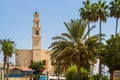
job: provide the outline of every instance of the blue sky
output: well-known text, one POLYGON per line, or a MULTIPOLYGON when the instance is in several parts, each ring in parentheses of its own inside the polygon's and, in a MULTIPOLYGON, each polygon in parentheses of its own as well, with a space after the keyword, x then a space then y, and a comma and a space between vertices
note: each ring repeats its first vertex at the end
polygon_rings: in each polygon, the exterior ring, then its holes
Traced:
MULTIPOLYGON (((47 50, 50 45, 52 41, 51 39, 53 36, 60 35, 61 33, 66 31, 63 23, 66 22, 70 22, 70 19, 76 19, 80 18, 79 13, 79 9, 83 6, 82 1, 86 1, 84 0, 0 0, 0 39, 3 39, 8 38, 14 41, 15 41, 17 50, 18 49, 31 49, 32 47, 32 35, 33 19, 33 15, 36 10, 40 13, 40 23, 41 27, 42 43, 42 49, 47 50)), ((103 33, 107 34, 106 37, 107 40, 111 34, 114 34, 115 28, 114 29, 115 23, 115 19, 113 18, 109 18, 106 24, 102 24, 102 27, 103 33)), ((97 28, 94 29, 91 34, 95 34, 100 32, 99 31, 98 23, 96 23, 97 27, 97 28)), ((96 2, 99 0, 91 0, 91 2, 96 1, 96 2)), ((0 57, 0 61, 2 59, 1 55, 0 57)), ((108 2, 111 0, 107 0, 108 2)))

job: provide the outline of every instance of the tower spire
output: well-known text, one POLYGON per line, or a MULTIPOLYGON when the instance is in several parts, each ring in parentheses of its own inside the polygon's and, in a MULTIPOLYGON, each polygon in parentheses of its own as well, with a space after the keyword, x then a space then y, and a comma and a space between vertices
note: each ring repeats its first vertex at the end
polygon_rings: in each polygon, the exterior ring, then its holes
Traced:
POLYGON ((33 26, 32 30, 33 30, 32 40, 33 44, 32 43, 33 49, 41 49, 41 36, 40 29, 40 25, 39 12, 38 14, 37 9, 35 13, 34 13, 33 26))
POLYGON ((36 11, 37 13, 37 9, 36 7, 36 11))

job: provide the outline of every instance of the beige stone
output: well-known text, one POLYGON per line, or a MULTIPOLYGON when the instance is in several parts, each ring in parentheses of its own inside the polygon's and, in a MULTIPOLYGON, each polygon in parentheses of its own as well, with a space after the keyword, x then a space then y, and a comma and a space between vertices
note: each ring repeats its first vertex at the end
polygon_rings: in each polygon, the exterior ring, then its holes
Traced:
POLYGON ((41 31, 40 33, 41 29, 40 24, 39 14, 40 13, 36 12, 34 14, 33 24, 32 31, 32 49, 19 49, 17 50, 16 61, 16 65, 27 67, 33 62, 39 61, 43 61, 43 59, 46 63, 45 68, 45 72, 48 71, 50 71, 48 72, 52 75, 54 70, 53 66, 51 64, 50 55, 48 54, 49 50, 42 50, 41 47, 41 31))

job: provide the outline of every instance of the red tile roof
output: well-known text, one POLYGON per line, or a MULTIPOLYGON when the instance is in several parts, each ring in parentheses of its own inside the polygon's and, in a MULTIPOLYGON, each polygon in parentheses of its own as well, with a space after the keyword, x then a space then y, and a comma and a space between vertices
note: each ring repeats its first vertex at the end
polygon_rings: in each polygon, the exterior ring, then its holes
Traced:
POLYGON ((35 71, 30 68, 21 66, 10 66, 10 69, 12 69, 16 68, 23 71, 35 71))

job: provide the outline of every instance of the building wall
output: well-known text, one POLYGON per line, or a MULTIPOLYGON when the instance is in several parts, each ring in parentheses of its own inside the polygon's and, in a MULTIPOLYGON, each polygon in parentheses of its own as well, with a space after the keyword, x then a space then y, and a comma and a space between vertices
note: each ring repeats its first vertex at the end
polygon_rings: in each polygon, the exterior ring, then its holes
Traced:
POLYGON ((34 58, 33 56, 33 61, 45 61, 45 70, 44 74, 46 74, 46 71, 49 71, 49 74, 53 74, 54 72, 54 68, 51 63, 49 52, 51 51, 47 50, 42 50, 38 49, 40 50, 33 50, 33 54, 34 58))
POLYGON ((22 49, 17 51, 16 60, 16 65, 18 65, 27 67, 32 63, 30 62, 34 59, 33 58, 32 50, 26 50, 22 49))
POLYGON ((32 52, 33 56, 33 62, 41 61, 41 57, 40 59, 41 53, 40 54, 41 50, 39 49, 33 49, 33 54, 32 52))
POLYGON ((42 61, 45 62, 45 66, 46 70, 50 70, 49 69, 51 65, 52 64, 48 64, 51 63, 49 59, 50 59, 50 56, 48 52, 50 51, 46 50, 42 50, 41 52, 41 56, 40 56, 42 61))
POLYGON ((31 65, 31 61, 34 62, 41 61, 45 61, 45 75, 47 70, 48 72, 49 70, 49 74, 53 74, 54 70, 54 68, 51 63, 49 52, 51 51, 47 50, 42 50, 38 49, 30 50, 21 49, 17 51, 16 60, 16 65, 27 67, 29 67, 30 63, 31 65))
POLYGON ((41 53, 41 60, 46 60, 46 67, 45 65, 46 71, 50 72, 49 73, 49 75, 53 75, 54 73, 54 66, 52 66, 50 56, 50 50, 42 50, 41 53))

